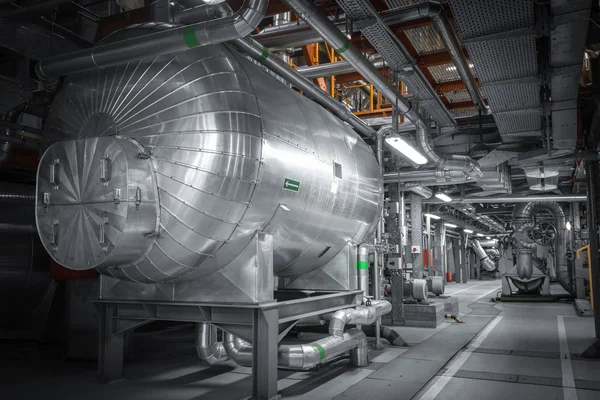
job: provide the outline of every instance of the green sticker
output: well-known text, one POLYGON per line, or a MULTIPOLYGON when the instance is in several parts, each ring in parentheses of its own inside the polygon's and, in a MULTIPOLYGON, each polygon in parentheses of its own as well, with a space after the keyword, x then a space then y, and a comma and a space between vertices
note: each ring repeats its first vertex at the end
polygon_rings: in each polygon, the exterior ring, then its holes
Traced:
POLYGON ((199 44, 195 31, 194 26, 188 26, 183 29, 183 37, 184 41, 189 48, 200 46, 200 42, 199 44))
POLYGON ((262 53, 260 57, 259 57, 257 61, 262 62, 263 62, 268 58, 269 54, 269 53, 268 49, 265 48, 262 53))
POLYGON ((300 183, 299 181, 294 180, 287 178, 285 178, 283 186, 284 189, 292 191, 297 192, 299 191, 300 183))
POLYGON ((367 261, 358 261, 357 264, 357 269, 360 270, 368 270, 369 268, 369 262, 367 261))
POLYGON ((348 40, 346 40, 346 41, 342 47, 338 49, 335 50, 340 54, 344 53, 346 51, 350 48, 351 44, 352 43, 348 40))
POLYGON ((325 356, 325 349, 319 344, 315 342, 310 344, 319 351, 319 354, 320 360, 324 360, 325 356))

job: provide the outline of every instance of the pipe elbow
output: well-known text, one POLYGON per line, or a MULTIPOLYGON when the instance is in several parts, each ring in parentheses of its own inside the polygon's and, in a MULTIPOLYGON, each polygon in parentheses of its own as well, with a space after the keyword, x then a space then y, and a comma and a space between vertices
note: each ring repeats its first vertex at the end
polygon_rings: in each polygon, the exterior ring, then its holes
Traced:
POLYGON ((235 30, 239 35, 239 37, 244 37, 250 34, 259 24, 265 16, 268 5, 268 0, 245 0, 241 8, 233 16, 233 26, 235 30))
POLYGON ((419 14, 423 17, 428 17, 433 19, 442 17, 444 14, 444 9, 442 5, 438 2, 432 1, 428 1, 419 4, 419 14))

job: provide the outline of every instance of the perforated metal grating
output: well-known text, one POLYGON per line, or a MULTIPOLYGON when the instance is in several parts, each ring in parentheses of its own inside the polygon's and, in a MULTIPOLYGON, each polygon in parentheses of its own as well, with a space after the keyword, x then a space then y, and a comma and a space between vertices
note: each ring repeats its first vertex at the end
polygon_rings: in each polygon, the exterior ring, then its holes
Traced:
POLYGON ((386 3, 390 9, 405 7, 410 5, 424 2, 430 0, 385 0, 386 3))
POLYGON ((485 86, 481 90, 484 95, 493 106, 492 111, 497 112, 537 108, 541 107, 539 93, 539 84, 535 83, 517 84, 497 85, 485 86))
POLYGON ((463 40, 490 34, 518 29, 533 26, 534 22, 534 1, 514 0, 497 1, 495 0, 448 0, 452 11, 459 34, 463 40))
POLYGON ((478 115, 478 111, 477 108, 473 107, 468 107, 470 108, 456 109, 451 109, 450 111, 455 118, 461 118, 470 117, 478 115))
POLYGON ((522 37, 518 37, 495 40, 470 43, 466 45, 471 61, 474 65, 474 68, 481 82, 492 82, 505 80, 515 78, 527 77, 536 75, 538 69, 536 57, 536 47, 535 36, 526 36, 522 37))
POLYGON ((465 90, 458 90, 456 91, 455 91, 444 93, 444 95, 448 100, 450 103, 461 102, 469 101, 471 99, 469 93, 465 90))
POLYGON ((514 134, 520 132, 524 132, 539 131, 541 128, 541 120, 540 115, 535 114, 515 115, 495 115, 495 118, 500 134, 514 134))
POLYGON ((439 35, 433 27, 429 26, 425 26, 408 30, 404 32, 419 55, 434 53, 445 50, 445 47, 439 35))

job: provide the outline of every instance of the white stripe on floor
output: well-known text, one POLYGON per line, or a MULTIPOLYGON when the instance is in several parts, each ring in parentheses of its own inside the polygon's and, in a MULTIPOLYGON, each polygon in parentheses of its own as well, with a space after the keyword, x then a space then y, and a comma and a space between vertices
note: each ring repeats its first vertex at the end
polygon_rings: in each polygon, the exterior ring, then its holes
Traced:
POLYGON ((483 283, 482 283, 465 288, 457 291, 456 292, 448 293, 449 296, 452 296, 458 293, 460 293, 471 289, 488 283, 490 282, 485 282, 483 283))
POLYGON ((456 373, 457 373, 473 351, 477 349, 489 334, 501 320, 503 316, 496 316, 470 343, 465 350, 458 354, 449 365, 445 373, 436 379, 426 392, 419 397, 419 400, 434 400, 456 373))
POLYGON ((488 296, 488 295, 498 291, 500 288, 501 290, 501 286, 499 286, 474 299, 472 302, 478 302, 476 301, 484 297, 488 296))
POLYGON ((558 331, 561 361, 562 381, 564 400, 577 400, 577 393, 575 387, 570 354, 568 345, 564 320, 564 316, 557 316, 558 326, 558 331))

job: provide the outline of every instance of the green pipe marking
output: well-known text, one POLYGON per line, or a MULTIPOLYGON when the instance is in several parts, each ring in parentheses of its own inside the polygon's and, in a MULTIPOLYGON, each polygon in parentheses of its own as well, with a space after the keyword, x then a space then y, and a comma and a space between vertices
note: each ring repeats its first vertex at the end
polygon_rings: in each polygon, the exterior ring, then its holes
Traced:
POLYGON ((200 44, 195 33, 195 27, 193 26, 188 26, 183 29, 183 39, 186 44, 189 48, 200 46, 200 44))
POLYGON ((346 40, 344 44, 341 48, 337 49, 334 49, 340 54, 341 54, 348 50, 350 48, 351 44, 349 40, 346 40))
POLYGON ((264 48, 262 53, 260 57, 256 60, 262 63, 263 62, 268 58, 269 54, 269 53, 268 49, 264 48))
POLYGON ((369 268, 369 262, 367 261, 358 261, 357 264, 357 269, 360 270, 368 270, 369 268))
POLYGON ((324 360, 325 356, 325 349, 319 344, 315 342, 311 343, 311 346, 315 347, 319 352, 320 359, 321 361, 324 360))

